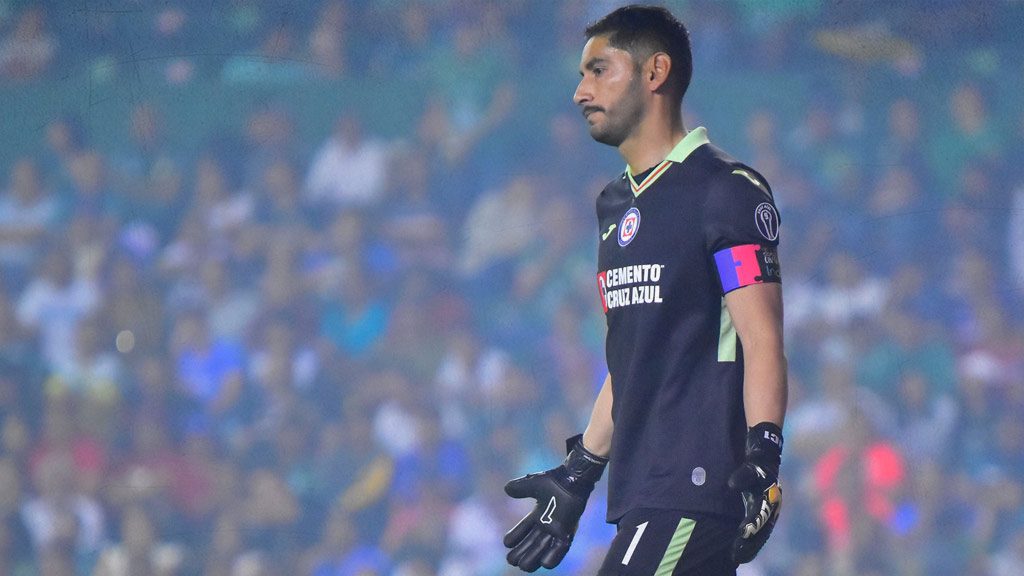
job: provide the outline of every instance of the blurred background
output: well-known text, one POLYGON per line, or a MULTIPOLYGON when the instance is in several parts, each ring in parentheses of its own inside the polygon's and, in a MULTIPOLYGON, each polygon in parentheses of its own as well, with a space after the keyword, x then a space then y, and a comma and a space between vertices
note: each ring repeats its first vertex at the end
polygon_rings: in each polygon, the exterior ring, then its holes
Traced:
MULTIPOLYGON (((500 537, 530 506, 500 492, 507 478, 558 464, 567 437, 582 429, 603 374, 603 318, 597 298, 595 196, 624 166, 615 151, 591 142, 571 101, 585 25, 621 3, 604 1, 364 0, 96 0, 36 2, 0 0, 0 575, 483 576, 507 574, 500 537)), ((786 503, 771 543, 744 575, 1024 575, 1024 3, 1018 0, 955 1, 683 0, 667 3, 691 29, 696 74, 684 104, 688 127, 707 125, 711 140, 766 174, 780 207, 791 397, 783 472, 786 503)), ((559 574, 593 575, 611 538, 601 485, 559 574)))

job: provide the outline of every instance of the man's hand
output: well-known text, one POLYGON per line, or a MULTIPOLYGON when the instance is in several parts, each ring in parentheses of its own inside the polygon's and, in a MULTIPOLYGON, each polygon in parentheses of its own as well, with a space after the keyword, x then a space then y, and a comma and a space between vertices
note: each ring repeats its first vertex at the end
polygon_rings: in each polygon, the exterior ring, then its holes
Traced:
POLYGON ((746 454, 744 463, 732 473, 728 481, 730 488, 740 491, 745 504, 746 514, 732 548, 733 561, 741 564, 751 561, 765 544, 778 518, 781 504, 781 492, 778 482, 778 475, 781 458, 782 434, 778 426, 769 422, 762 422, 749 429, 746 442, 746 454))
POLYGON ((507 555, 507 563, 531 573, 541 566, 551 569, 559 564, 569 548, 590 494, 603 472, 608 460, 588 452, 582 445, 582 434, 567 440, 568 455, 561 465, 545 472, 532 474, 510 481, 505 487, 506 494, 514 498, 535 498, 537 503, 533 510, 504 536, 504 545, 512 550, 507 555))

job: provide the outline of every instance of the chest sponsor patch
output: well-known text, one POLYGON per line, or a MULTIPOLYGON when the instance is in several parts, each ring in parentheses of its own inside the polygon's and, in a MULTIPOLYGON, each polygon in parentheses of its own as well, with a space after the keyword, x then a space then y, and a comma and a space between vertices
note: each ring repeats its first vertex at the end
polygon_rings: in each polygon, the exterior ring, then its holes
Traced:
POLYGON ((744 286, 769 282, 781 282, 781 273, 777 251, 774 247, 749 244, 724 249, 715 253, 714 256, 721 283, 723 294, 744 286))
POLYGON ((599 272, 597 278, 598 289, 605 314, 611 309, 640 304, 659 304, 663 302, 660 282, 665 265, 657 264, 639 264, 616 268, 599 272))
POLYGON ((635 207, 631 207, 624 215, 618 226, 618 244, 622 247, 627 246, 635 237, 638 231, 641 219, 639 210, 635 207))

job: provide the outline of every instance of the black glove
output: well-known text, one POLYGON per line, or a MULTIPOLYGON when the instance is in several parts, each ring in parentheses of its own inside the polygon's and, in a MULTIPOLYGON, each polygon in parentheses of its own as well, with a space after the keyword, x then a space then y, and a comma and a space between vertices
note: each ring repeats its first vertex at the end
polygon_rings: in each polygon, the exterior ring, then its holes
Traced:
POLYGON ((568 551, 590 494, 609 460, 586 451, 582 444, 582 434, 566 440, 568 455, 560 466, 545 472, 526 475, 508 482, 504 491, 513 498, 534 498, 538 501, 536 507, 503 537, 504 545, 512 550, 507 555, 507 563, 531 573, 541 566, 551 569, 558 565, 568 551))
POLYGON ((733 561, 740 564, 751 561, 757 554, 768 539, 777 520, 781 504, 781 490, 778 483, 778 477, 783 440, 780 428, 771 422, 762 422, 749 429, 747 434, 745 459, 742 465, 732 473, 728 481, 729 487, 742 493, 746 514, 732 548, 733 561))

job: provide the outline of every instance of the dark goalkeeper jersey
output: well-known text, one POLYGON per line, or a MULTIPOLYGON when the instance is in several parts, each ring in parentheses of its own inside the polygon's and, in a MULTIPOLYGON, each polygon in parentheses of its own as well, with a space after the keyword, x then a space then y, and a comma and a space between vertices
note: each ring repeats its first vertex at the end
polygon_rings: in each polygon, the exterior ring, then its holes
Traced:
POLYGON ((630 510, 645 507, 714 514, 739 520, 743 513, 740 495, 728 489, 726 481, 743 456, 746 427, 742 397, 744 355, 724 302, 724 293, 755 283, 780 281, 777 247, 779 219, 769 188, 761 176, 710 144, 702 127, 691 131, 661 164, 635 177, 628 171, 605 187, 597 201, 600 241, 597 282, 607 322, 606 356, 612 384, 614 432, 610 456, 608 520, 614 522, 630 510))

